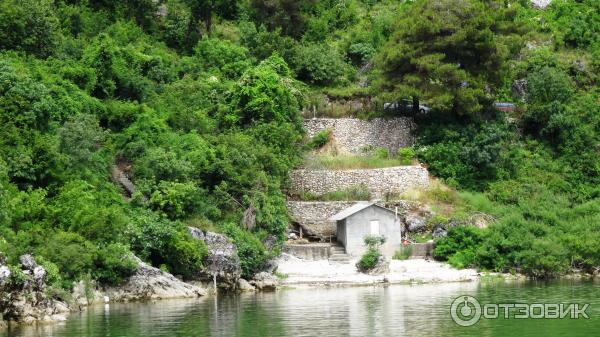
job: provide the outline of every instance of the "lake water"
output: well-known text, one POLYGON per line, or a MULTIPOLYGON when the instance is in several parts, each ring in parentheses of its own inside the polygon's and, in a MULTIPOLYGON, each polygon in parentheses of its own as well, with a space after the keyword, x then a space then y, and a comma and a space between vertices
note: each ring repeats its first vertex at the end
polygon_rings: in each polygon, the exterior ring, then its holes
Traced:
POLYGON ((548 337, 561 336, 600 336, 600 283, 563 282, 507 284, 502 282, 466 283, 427 285, 395 285, 383 287, 288 289, 273 293, 244 294, 202 298, 198 300, 175 300, 141 304, 115 304, 95 306, 83 313, 71 315, 67 321, 61 324, 32 327, 0 332, 0 336, 109 336, 113 337, 192 336, 443 336, 541 336, 548 337), (498 319, 482 319, 471 327, 461 327, 453 321, 450 314, 451 302, 462 295, 474 296, 481 303, 590 303, 587 312, 589 319, 504 319, 501 311, 498 319))

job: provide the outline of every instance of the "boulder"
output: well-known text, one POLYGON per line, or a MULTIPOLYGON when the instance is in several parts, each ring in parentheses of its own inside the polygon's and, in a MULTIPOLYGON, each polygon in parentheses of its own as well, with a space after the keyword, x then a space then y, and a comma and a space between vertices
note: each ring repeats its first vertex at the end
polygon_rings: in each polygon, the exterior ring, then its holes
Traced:
POLYGON ((447 232, 446 228, 442 227, 437 227, 433 229, 432 234, 432 238, 434 239, 441 238, 447 236, 447 232))
POLYGON ((410 214, 405 217, 405 222, 408 228, 408 231, 413 233, 417 232, 421 232, 425 230, 427 225, 427 222, 425 218, 417 214, 410 214))
POLYGON ((0 289, 7 285, 10 279, 11 273, 10 269, 5 265, 1 265, 0 268, 0 289))
POLYGON ((275 276, 269 273, 265 272, 261 272, 256 274, 250 282, 256 289, 263 291, 272 291, 276 290, 279 282, 275 276))
POLYGON ((534 8, 540 9, 544 9, 548 7, 552 2, 552 0, 531 0, 531 3, 534 8))
POLYGON ((109 297, 110 301, 122 302, 146 300, 177 298, 194 298, 206 295, 206 290, 194 285, 189 284, 182 281, 170 274, 147 264, 135 257, 139 265, 137 272, 133 275, 126 279, 125 283, 121 286, 107 289, 105 295, 109 297))
POLYGON ((238 290, 243 292, 248 291, 254 291, 257 289, 247 281, 244 279, 240 278, 239 280, 238 278, 237 288, 238 290))
POLYGON ((220 234, 207 231, 205 232, 193 227, 188 227, 191 234, 195 239, 204 241, 208 249, 208 255, 205 260, 205 270, 199 271, 199 278, 211 282, 215 273, 219 283, 227 288, 235 288, 238 280, 241 276, 241 267, 240 260, 237 253, 237 248, 233 242, 227 236, 220 234))

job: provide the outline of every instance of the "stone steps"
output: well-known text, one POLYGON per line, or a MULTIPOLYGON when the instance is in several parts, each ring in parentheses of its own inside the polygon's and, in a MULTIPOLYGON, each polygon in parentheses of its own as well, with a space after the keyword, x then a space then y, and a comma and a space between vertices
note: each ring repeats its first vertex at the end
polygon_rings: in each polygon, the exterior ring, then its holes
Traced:
POLYGON ((332 246, 330 249, 330 255, 328 260, 331 262, 342 263, 349 263, 351 259, 349 255, 345 253, 345 248, 341 246, 332 246))

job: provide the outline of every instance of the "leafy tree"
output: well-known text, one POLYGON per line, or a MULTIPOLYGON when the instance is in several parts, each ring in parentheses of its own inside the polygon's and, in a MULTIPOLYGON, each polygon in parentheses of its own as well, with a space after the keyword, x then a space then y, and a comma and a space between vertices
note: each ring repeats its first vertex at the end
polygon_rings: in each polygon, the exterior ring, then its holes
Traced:
POLYGON ((251 0, 249 5, 254 9, 256 20, 266 26, 269 31, 272 31, 280 27, 285 34, 293 36, 297 36, 303 31, 305 22, 305 17, 302 10, 304 6, 309 6, 315 1, 311 0, 277 0, 273 1, 263 0, 251 0))
POLYGON ((231 42, 214 39, 202 39, 195 48, 195 55, 198 61, 202 66, 203 70, 214 73, 221 73, 229 78, 237 78, 247 69, 251 66, 252 62, 246 49, 231 42))
POLYGON ((275 55, 263 61, 257 66, 248 70, 241 78, 233 94, 232 103, 235 108, 235 114, 224 116, 223 122, 230 124, 249 125, 253 123, 268 122, 292 123, 300 128, 301 123, 299 113, 301 101, 301 94, 294 82, 288 77, 292 74, 281 57, 275 55))
POLYGON ((310 44, 301 48, 298 54, 296 64, 296 70, 298 74, 298 78, 304 81, 315 84, 324 85, 329 85, 338 83, 343 75, 347 72, 345 63, 340 54, 333 48, 325 44, 315 45, 317 44, 310 44))
POLYGON ((479 111, 487 96, 486 85, 492 85, 497 82, 498 71, 502 63, 502 54, 497 45, 494 33, 491 29, 493 25, 493 17, 488 14, 491 8, 476 0, 450 0, 428 1, 420 0, 400 15, 396 28, 378 59, 378 63, 384 75, 379 85, 397 98, 415 96, 426 101, 431 107, 443 110, 451 110, 457 115, 469 115, 479 111))
POLYGON ((58 42, 59 34, 58 20, 55 14, 56 10, 52 0, 9 0, 0 2, 0 49, 10 49, 24 51, 42 57, 49 57, 54 51, 58 42))

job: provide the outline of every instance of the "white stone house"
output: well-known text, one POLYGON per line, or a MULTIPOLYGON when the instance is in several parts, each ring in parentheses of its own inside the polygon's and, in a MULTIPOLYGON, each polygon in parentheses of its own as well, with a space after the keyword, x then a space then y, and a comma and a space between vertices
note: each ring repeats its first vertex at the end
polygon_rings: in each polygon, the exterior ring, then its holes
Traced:
POLYGON ((337 241, 345 248, 346 253, 354 257, 358 257, 366 252, 367 248, 364 242, 364 238, 369 235, 377 235, 385 237, 385 243, 380 247, 381 253, 390 258, 401 245, 401 222, 398 216, 394 211, 378 205, 373 202, 359 202, 354 205, 332 216, 329 220, 336 222, 337 232, 337 241))

